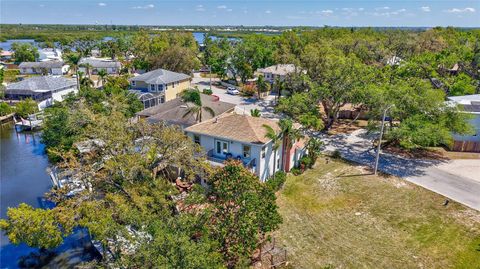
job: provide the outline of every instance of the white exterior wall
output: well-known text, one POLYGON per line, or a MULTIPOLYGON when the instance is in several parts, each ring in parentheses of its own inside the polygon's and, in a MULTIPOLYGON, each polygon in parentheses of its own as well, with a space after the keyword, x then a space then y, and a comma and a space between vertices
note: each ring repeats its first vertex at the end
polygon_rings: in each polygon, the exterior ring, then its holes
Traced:
MULTIPOLYGON (((216 157, 215 146, 215 141, 218 140, 229 142, 229 151, 232 155, 233 158, 237 158, 237 156, 243 156, 243 145, 248 145, 252 148, 250 152, 251 158, 249 159, 255 159, 255 174, 259 177, 262 182, 266 181, 269 177, 273 175, 274 167, 274 162, 272 146, 271 142, 265 145, 265 159, 261 157, 262 148, 264 145, 252 144, 244 143, 236 141, 232 141, 227 139, 217 138, 210 136, 200 135, 200 145, 204 148, 205 152, 212 150, 214 157, 216 157)), ((277 151, 277 158, 280 158, 281 154, 281 145, 277 151)), ((193 140, 195 134, 191 133, 186 134, 193 140)), ((275 171, 279 171, 279 169, 275 169, 275 171)), ((222 155, 217 157, 223 157, 222 155)))
POLYGON ((65 96, 70 93, 73 92, 73 93, 77 93, 78 91, 76 88, 76 86, 73 86, 69 88, 64 90, 52 93, 52 97, 55 101, 59 101, 59 102, 64 100, 64 96, 65 96))

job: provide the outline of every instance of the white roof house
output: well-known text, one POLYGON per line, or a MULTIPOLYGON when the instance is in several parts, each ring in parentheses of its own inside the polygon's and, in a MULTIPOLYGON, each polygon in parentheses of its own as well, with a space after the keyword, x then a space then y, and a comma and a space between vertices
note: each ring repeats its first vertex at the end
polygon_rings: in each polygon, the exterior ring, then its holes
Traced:
POLYGON ((86 73, 88 68, 91 74, 96 74, 99 70, 103 69, 104 70, 109 74, 115 74, 119 72, 121 68, 122 67, 120 62, 119 61, 111 60, 112 59, 98 58, 91 57, 87 58, 82 58, 79 62, 79 71, 86 73), (89 65, 87 69, 86 65, 89 65))
POLYGON ((43 48, 45 49, 40 49, 38 50, 39 56, 38 60, 41 61, 49 61, 54 60, 61 61, 62 59, 62 53, 60 49, 48 48, 43 48))

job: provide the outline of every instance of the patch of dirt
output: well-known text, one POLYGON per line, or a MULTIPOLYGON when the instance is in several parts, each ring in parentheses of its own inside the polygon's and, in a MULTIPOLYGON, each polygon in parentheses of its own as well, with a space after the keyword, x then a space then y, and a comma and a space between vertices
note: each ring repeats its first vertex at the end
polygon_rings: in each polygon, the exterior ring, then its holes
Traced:
POLYGON ((339 185, 337 181, 335 176, 330 172, 329 172, 320 178, 318 178, 318 182, 321 187, 330 192, 333 192, 338 190, 339 189, 339 185))
POLYGON ((383 151, 399 156, 406 158, 415 159, 446 160, 450 159, 441 154, 440 152, 427 149, 420 149, 408 150, 404 149, 394 146, 388 146, 384 148, 383 147, 383 151))
POLYGON ((332 127, 330 128, 329 133, 330 134, 334 135, 335 134, 349 134, 357 130, 361 129, 367 125, 366 121, 362 120, 358 120, 354 122, 352 121, 354 120, 338 120, 338 121, 334 123, 332 127))
POLYGON ((455 210, 452 214, 455 219, 461 223, 467 226, 476 230, 480 230, 480 212, 477 211, 469 208, 464 209, 466 210, 455 210))

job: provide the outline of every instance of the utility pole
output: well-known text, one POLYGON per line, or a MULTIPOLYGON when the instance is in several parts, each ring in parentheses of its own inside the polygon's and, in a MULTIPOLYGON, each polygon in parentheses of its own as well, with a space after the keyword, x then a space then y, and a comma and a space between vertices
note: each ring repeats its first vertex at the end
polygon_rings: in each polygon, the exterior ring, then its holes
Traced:
POLYGON ((212 72, 211 67, 209 64, 208 68, 209 66, 209 70, 210 84, 209 82, 210 86, 210 91, 214 91, 212 89, 212 74, 211 70, 212 72))
POLYGON ((393 107, 395 105, 391 105, 386 108, 385 108, 383 112, 381 128, 378 142, 376 155, 374 169, 374 175, 377 175, 377 173, 379 162, 380 153, 381 149, 381 145, 384 129, 384 125, 387 111, 393 107))

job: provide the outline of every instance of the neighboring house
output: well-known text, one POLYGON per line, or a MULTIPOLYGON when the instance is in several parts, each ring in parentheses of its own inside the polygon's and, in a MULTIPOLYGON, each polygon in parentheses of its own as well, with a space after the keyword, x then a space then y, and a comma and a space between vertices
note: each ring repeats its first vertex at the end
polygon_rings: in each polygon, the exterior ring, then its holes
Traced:
POLYGON ((62 53, 60 49, 49 48, 45 48, 43 49, 39 49, 38 51, 39 55, 38 60, 41 61, 49 61, 53 60, 58 61, 62 61, 62 53))
POLYGON ((213 164, 222 165, 225 160, 231 158, 241 160, 245 166, 258 176, 261 181, 266 181, 275 171, 286 170, 298 165, 299 159, 306 153, 302 143, 296 142, 291 149, 289 158, 283 151, 283 145, 280 145, 275 156, 272 140, 265 137, 267 132, 264 125, 272 127, 276 132, 280 131, 277 121, 258 117, 230 113, 196 124, 185 129, 186 134, 205 149, 208 160, 213 164), (276 166, 274 170, 274 162, 276 166))
MULTIPOLYGON (((197 123, 194 113, 186 115, 191 105, 186 103, 180 98, 176 98, 166 102, 157 106, 151 107, 135 114, 141 119, 147 119, 148 122, 153 123, 164 122, 168 124, 173 124, 178 125, 184 128, 188 127, 197 123)), ((203 108, 202 115, 202 120, 205 121, 221 115, 228 112, 232 112, 235 108, 235 104, 228 103, 220 101, 214 96, 202 94, 201 95, 202 106, 211 108, 214 112, 214 117, 207 111, 203 108)))
POLYGON ((14 53, 11 51, 6 51, 2 50, 0 53, 0 60, 4 61, 8 61, 12 59, 14 53))
POLYGON ((67 73, 70 67, 62 61, 57 61, 51 60, 53 61, 33 62, 24 62, 20 63, 19 67, 20 71, 20 74, 27 75, 31 74, 46 75, 62 75, 67 73))
POLYGON ((62 101, 66 95, 72 92, 77 93, 76 81, 62 77, 44 76, 38 76, 25 79, 19 82, 13 83, 6 86, 5 94, 5 98, 11 100, 22 100, 27 98, 31 98, 39 103, 39 108, 42 109, 51 105, 56 101, 62 101))
POLYGON ((163 69, 158 69, 139 75, 129 79, 132 90, 138 90, 143 92, 158 93, 162 94, 164 97, 163 101, 169 101, 174 99, 180 96, 181 92, 190 87, 190 82, 191 76, 181 73, 174 72, 163 69))
POLYGON ((454 143, 452 149, 452 150, 457 151, 476 152, 480 152, 480 94, 474 94, 476 95, 456 96, 448 97, 451 104, 460 105, 460 108, 466 113, 470 114, 472 117, 469 121, 472 126, 473 126, 474 132, 472 135, 461 135, 453 134, 454 143))
POLYGON ((91 58, 82 58, 79 62, 79 71, 82 72, 86 74, 88 70, 88 72, 95 75, 97 74, 99 70, 104 70, 109 74, 118 74, 120 71, 121 67, 121 63, 118 61, 107 59, 89 57, 91 58))
POLYGON ((264 76, 265 79, 271 83, 274 83, 277 78, 281 81, 283 81, 287 75, 292 74, 290 73, 295 73, 296 69, 294 64, 277 64, 279 65, 275 65, 260 69, 256 70, 264 76))

